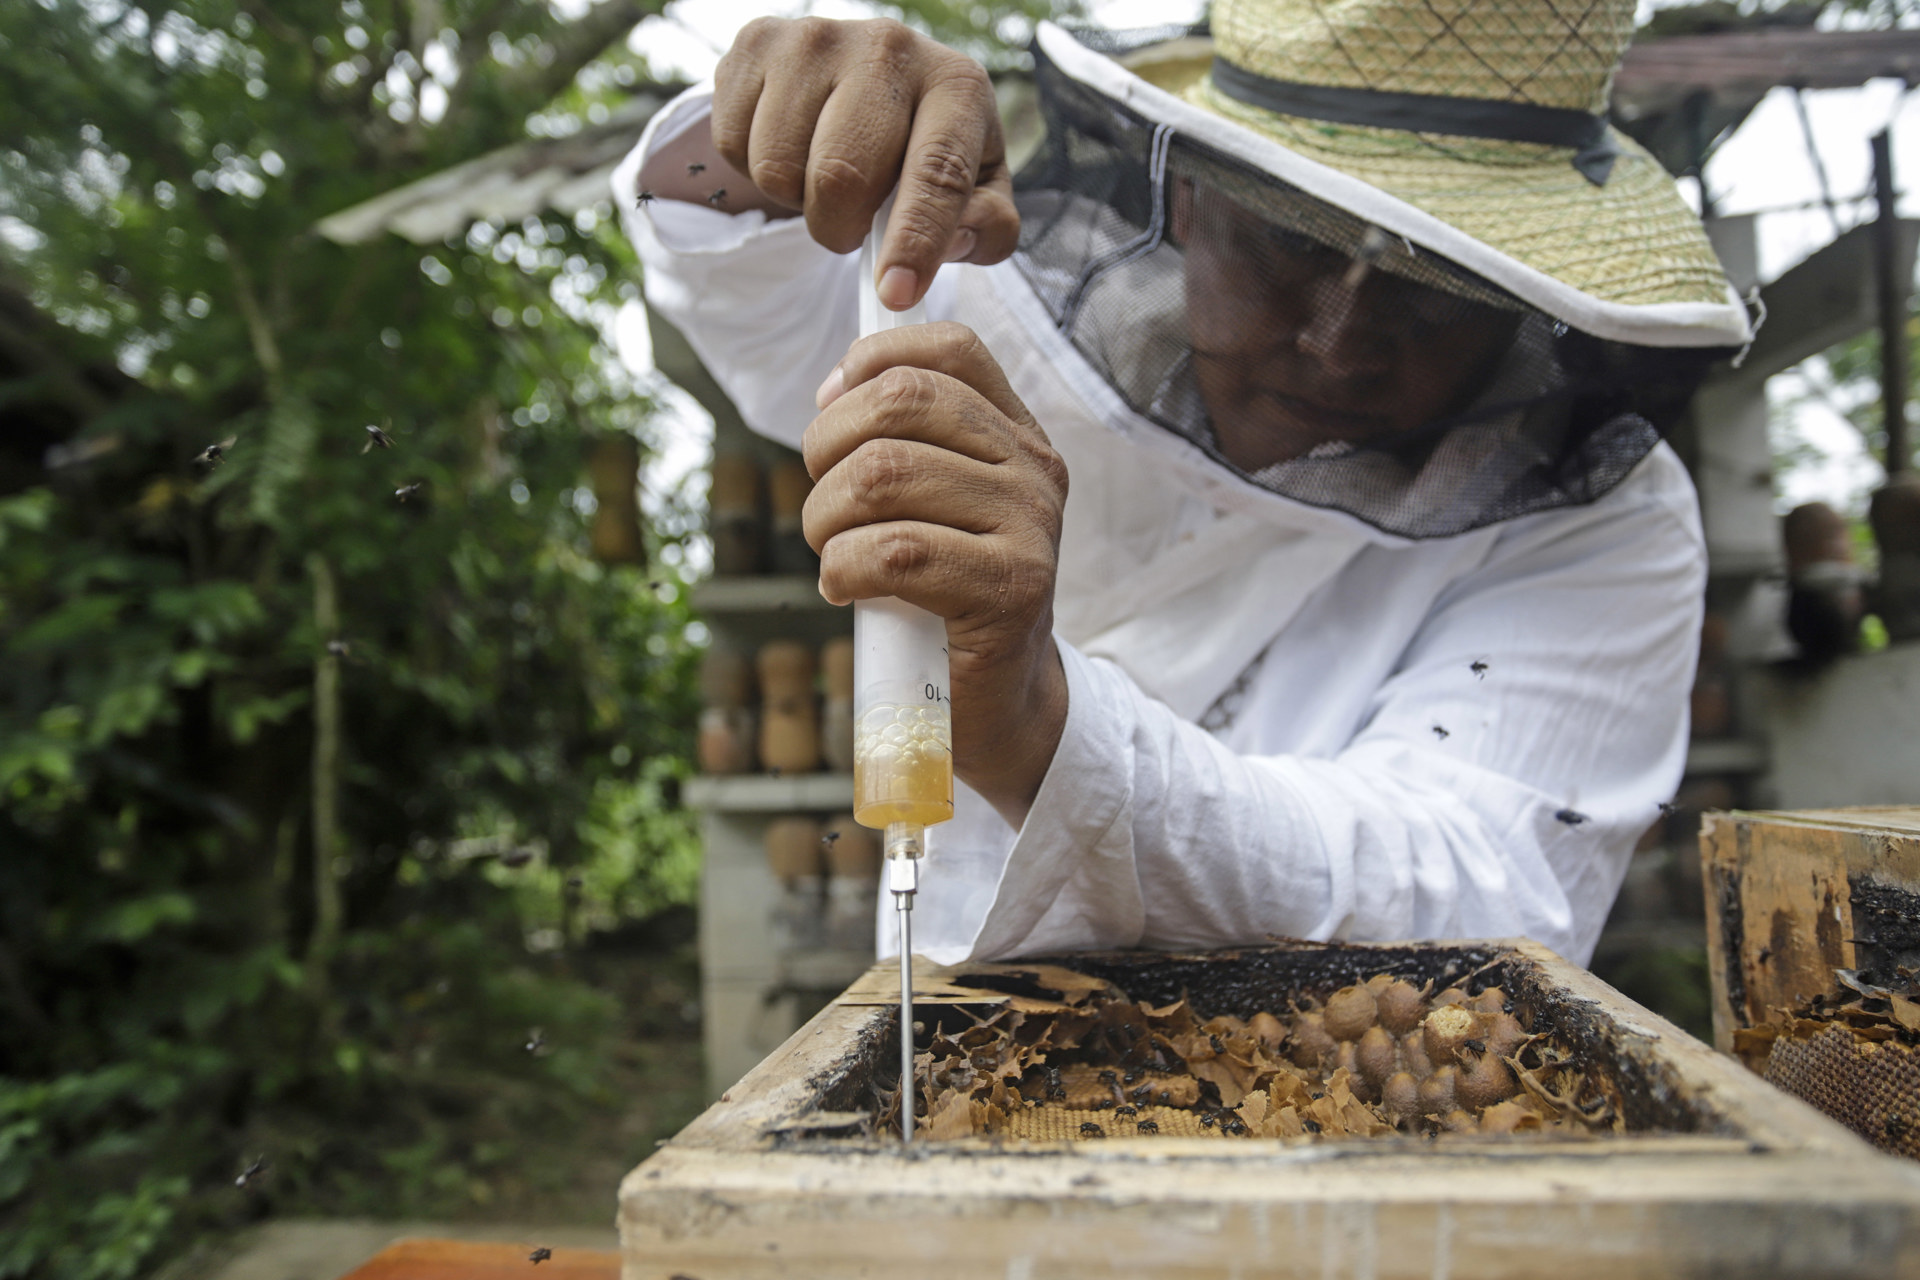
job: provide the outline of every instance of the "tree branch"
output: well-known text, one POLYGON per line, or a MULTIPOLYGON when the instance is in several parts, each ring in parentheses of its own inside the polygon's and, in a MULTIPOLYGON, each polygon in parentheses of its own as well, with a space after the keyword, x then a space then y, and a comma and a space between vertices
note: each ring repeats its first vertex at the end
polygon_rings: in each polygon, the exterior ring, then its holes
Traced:
POLYGON ((226 259, 235 283, 236 302, 246 325, 251 345, 265 375, 270 399, 278 400, 282 381, 283 362, 272 326, 260 302, 251 273, 237 249, 224 235, 221 240, 226 249, 226 259))
POLYGON ((568 87, 581 69, 600 55, 613 41, 624 36, 645 17, 657 15, 665 8, 665 0, 604 0, 577 21, 561 27, 550 42, 555 54, 550 65, 529 67, 504 81, 504 87, 511 93, 542 105, 568 87))

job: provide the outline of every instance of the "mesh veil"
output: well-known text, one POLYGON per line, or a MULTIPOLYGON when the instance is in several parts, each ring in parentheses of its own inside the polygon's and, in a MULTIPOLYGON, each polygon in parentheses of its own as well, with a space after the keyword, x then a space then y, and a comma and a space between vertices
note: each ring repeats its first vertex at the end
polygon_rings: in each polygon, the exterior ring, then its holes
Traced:
MULTIPOLYGON (((1065 74, 1036 47, 1034 56, 1047 137, 1014 184, 1023 225, 1015 263, 1063 336, 1137 415, 1187 441, 1238 477, 1283 498, 1352 515, 1389 534, 1414 539, 1449 536, 1525 514, 1594 501, 1620 483, 1685 408, 1701 376, 1729 349, 1648 347, 1601 339, 1550 316, 1462 266, 1152 119, 1065 74)), ((1179 32, 1080 34, 1101 52, 1116 56, 1179 32)))

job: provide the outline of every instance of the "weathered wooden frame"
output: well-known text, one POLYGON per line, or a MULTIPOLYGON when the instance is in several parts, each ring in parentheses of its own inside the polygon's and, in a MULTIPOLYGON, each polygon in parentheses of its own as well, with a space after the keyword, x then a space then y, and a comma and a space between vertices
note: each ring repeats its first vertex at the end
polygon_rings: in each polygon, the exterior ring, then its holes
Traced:
POLYGON ((1902 898, 1908 911, 1920 912, 1920 805, 1809 811, 1711 813, 1704 815, 1700 834, 1715 1046, 1731 1053, 1734 1033, 1774 1019, 1816 995, 1835 993, 1834 970, 1911 964, 1920 935, 1910 924, 1902 938, 1863 942, 1859 935, 1878 935, 1868 901, 1876 894, 1902 898))
MULTIPOLYGON (((620 1208, 625 1280, 758 1280, 762 1277, 1178 1277, 1471 1277, 1476 1280, 1731 1276, 1920 1277, 1920 1169, 1886 1156, 1552 953, 1525 940, 1381 947, 1299 946, 1177 958, 1128 953, 1072 958, 1075 969, 1133 978, 1129 992, 1151 998, 1209 965, 1317 966, 1321 986, 1450 955, 1498 961, 1508 991, 1551 1008, 1558 1025, 1604 1048, 1642 1119, 1683 1130, 1597 1139, 1427 1141, 1410 1137, 1323 1143, 1162 1138, 1006 1146, 982 1139, 904 1149, 896 1140, 862 1137, 867 1115, 849 1108, 895 1052, 897 968, 877 966, 622 1182, 620 1208)), ((940 1004, 994 1005, 996 996, 962 981, 1012 980, 1020 964, 933 970, 919 984, 919 1005, 935 1018, 940 1004)))

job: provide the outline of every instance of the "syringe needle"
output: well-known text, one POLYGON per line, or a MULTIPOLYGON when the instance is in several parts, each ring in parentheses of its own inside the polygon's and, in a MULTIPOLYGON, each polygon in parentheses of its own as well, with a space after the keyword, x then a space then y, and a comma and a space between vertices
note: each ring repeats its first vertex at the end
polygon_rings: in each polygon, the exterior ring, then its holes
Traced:
POLYGON ((896 913, 899 924, 900 970, 901 978, 900 1023, 901 1061, 901 1118, 903 1142, 911 1144, 914 1131, 914 1055, 911 939, 911 916, 913 891, 895 892, 896 913))

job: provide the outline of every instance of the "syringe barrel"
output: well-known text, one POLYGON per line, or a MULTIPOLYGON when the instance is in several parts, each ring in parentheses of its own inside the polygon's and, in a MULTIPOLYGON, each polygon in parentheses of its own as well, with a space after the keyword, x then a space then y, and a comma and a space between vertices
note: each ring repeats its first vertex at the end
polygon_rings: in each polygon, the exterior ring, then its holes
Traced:
POLYGON ((893 823, 932 825, 952 817, 953 797, 949 669, 944 619, 893 597, 855 602, 855 818, 867 827, 884 828, 893 823))
MULTIPOLYGON (((892 597, 855 602, 855 819, 867 827, 927 826, 952 818, 953 798, 949 668, 943 619, 892 597)), ((891 194, 877 213, 861 254, 860 336, 925 321, 924 301, 903 312, 890 312, 879 302, 874 274, 894 198, 891 194)))

